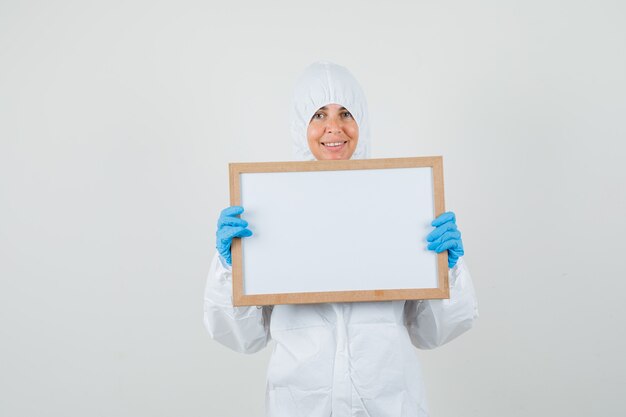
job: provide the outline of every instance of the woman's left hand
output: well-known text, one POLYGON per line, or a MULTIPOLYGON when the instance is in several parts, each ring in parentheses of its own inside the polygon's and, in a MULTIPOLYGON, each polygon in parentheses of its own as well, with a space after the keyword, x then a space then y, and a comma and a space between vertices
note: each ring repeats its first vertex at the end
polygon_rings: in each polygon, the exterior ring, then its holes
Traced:
POLYGON ((463 245, 461 238, 461 234, 457 227, 455 214, 452 212, 446 212, 437 217, 431 224, 435 229, 427 237, 427 241, 430 242, 427 249, 432 250, 438 253, 448 250, 448 260, 449 268, 453 268, 456 264, 458 260, 464 253, 463 245))

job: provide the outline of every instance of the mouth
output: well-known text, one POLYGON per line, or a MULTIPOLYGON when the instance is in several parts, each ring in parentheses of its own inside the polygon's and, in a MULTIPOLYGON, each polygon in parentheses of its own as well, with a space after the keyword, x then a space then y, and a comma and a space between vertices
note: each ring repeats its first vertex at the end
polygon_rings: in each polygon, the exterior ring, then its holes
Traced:
POLYGON ((333 142, 321 142, 321 143, 325 148, 334 150, 339 149, 344 145, 347 144, 347 141, 335 141, 333 142))

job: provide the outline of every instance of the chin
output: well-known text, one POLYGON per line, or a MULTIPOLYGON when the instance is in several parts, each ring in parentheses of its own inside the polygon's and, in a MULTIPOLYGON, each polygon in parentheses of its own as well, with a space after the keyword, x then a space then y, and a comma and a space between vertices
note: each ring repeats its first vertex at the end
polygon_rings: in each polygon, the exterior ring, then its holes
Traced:
POLYGON ((346 154, 333 154, 329 155, 327 154, 323 154, 319 156, 321 157, 316 159, 321 160, 346 160, 350 159, 350 157, 345 155, 346 154))

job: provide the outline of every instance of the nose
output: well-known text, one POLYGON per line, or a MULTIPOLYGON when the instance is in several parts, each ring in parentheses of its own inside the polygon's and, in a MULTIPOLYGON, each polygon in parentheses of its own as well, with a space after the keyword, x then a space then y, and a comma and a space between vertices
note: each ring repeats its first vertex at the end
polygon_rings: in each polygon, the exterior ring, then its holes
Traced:
POLYGON ((341 120, 337 117, 328 117, 327 122, 326 129, 327 133, 340 133, 342 130, 342 125, 341 120))

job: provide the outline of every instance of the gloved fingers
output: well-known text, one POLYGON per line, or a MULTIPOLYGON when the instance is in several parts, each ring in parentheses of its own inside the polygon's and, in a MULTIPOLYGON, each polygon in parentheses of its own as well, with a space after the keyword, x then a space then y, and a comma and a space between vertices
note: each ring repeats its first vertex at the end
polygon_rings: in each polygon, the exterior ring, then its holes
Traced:
POLYGON ((449 222, 441 225, 437 227, 427 236, 427 242, 431 242, 435 241, 441 237, 441 236, 450 231, 456 231, 458 230, 456 224, 451 222, 449 222))
POLYGON ((233 238, 238 237, 247 237, 252 236, 252 232, 248 229, 244 227, 234 226, 225 226, 218 230, 217 236, 220 244, 224 246, 229 246, 233 238))
POLYGON ((251 230, 247 228, 243 228, 240 232, 235 234, 233 237, 240 237, 238 238, 249 237, 253 235, 253 234, 251 230))
POLYGON ((247 237, 252 236, 252 231, 244 227, 236 226, 225 226, 217 230, 217 249, 220 254, 224 259, 228 265, 232 265, 231 254, 231 249, 232 239, 236 237, 247 237))
POLYGON ((428 249, 432 250, 440 245, 444 242, 450 240, 460 240, 461 236, 461 233, 457 230, 452 230, 444 233, 439 237, 428 245, 428 249))
POLYGON ((241 206, 231 206, 222 210, 220 214, 220 218, 223 217, 234 217, 239 215, 244 212, 244 208, 241 206))
POLYGON ((221 216, 218 220, 218 228, 221 228, 225 226, 244 227, 244 228, 248 226, 248 222, 245 220, 237 217, 229 216, 221 216))
POLYGON ((447 212, 443 213, 434 220, 433 220, 431 224, 433 227, 437 227, 443 224, 450 222, 455 223, 456 221, 456 217, 454 213, 455 212, 447 212))
POLYGON ((449 251, 448 252, 448 264, 449 268, 453 268, 456 264, 458 262, 459 256, 456 256, 453 252, 449 251))
POLYGON ((448 240, 443 242, 438 245, 429 244, 428 248, 429 250, 433 250, 438 253, 440 253, 446 250, 451 250, 457 248, 460 242, 460 240, 452 239, 453 240, 448 240))
POLYGON ((464 255, 464 250, 462 240, 459 240, 456 247, 454 248, 449 249, 449 253, 453 253, 455 256, 460 257, 464 255))

